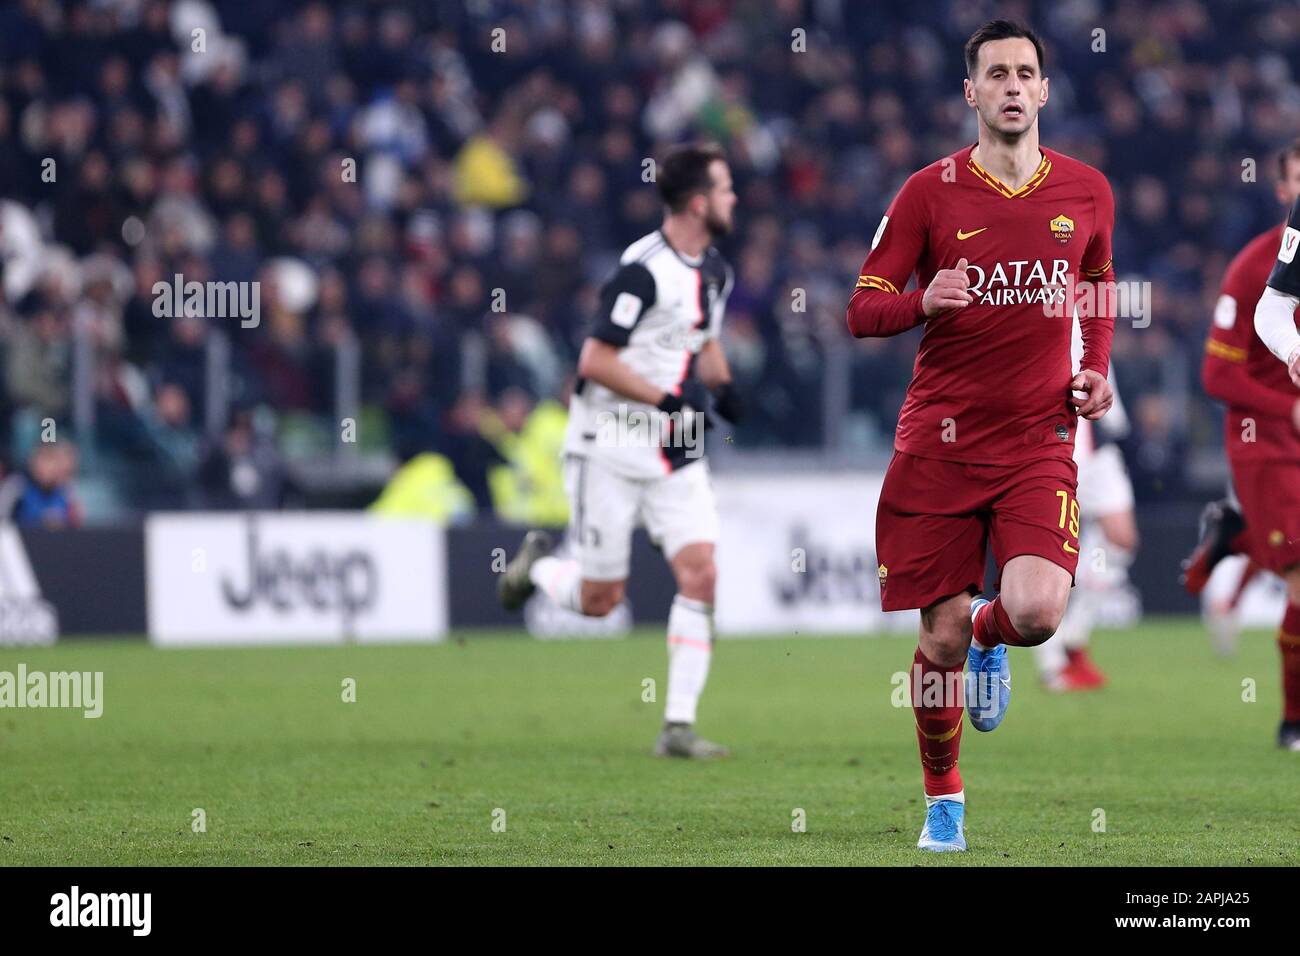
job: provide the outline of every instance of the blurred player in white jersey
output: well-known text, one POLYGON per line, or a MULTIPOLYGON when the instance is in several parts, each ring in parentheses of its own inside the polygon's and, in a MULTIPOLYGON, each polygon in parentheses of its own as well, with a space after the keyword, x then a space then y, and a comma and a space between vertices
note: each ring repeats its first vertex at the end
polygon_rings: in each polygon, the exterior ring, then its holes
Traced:
POLYGON ((662 226, 625 249, 616 272, 602 290, 596 326, 587 336, 580 357, 565 446, 565 479, 572 509, 567 541, 576 557, 554 557, 549 535, 531 531, 500 580, 500 596, 507 609, 518 609, 537 587, 559 605, 589 616, 605 616, 622 602, 630 564, 633 527, 642 523, 671 566, 677 585, 667 629, 669 667, 664 727, 654 747, 657 755, 702 758, 725 756, 726 749, 694 734, 695 711, 709 671, 714 640, 715 545, 720 526, 703 445, 711 397, 717 413, 734 424, 742 410, 718 336, 734 274, 712 243, 731 231, 736 197, 724 153, 716 145, 689 144, 672 148, 657 166, 656 182, 666 210, 662 226))
MULTIPOLYGON (((1078 467, 1078 498, 1082 523, 1076 583, 1060 626, 1052 639, 1034 648, 1040 678, 1049 689, 1062 691, 1083 690, 1104 686, 1105 679, 1088 655, 1088 642, 1103 602, 1121 594, 1128 581, 1127 572, 1138 546, 1133 490, 1118 442, 1126 436, 1131 426, 1111 369, 1109 376, 1115 403, 1105 418, 1094 422, 1080 418, 1073 456, 1078 467)), ((1076 316, 1072 349, 1076 371, 1083 352, 1081 330, 1076 316)))

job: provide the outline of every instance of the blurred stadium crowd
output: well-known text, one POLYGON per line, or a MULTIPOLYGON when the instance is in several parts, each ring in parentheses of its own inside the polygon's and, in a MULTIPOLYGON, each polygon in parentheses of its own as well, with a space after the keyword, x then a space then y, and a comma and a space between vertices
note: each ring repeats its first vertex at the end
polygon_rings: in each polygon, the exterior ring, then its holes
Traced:
POLYGON ((602 282, 626 244, 656 227, 661 212, 642 161, 681 138, 712 137, 727 147, 741 199, 738 230, 723 249, 737 268, 724 343, 754 412, 735 436, 737 449, 795 446, 866 455, 887 450, 914 356, 915 336, 853 344, 843 329, 843 308, 881 213, 908 174, 975 139, 973 116, 960 98, 963 41, 988 16, 1021 17, 1045 36, 1052 98, 1042 117, 1044 143, 1102 168, 1116 190, 1119 277, 1153 282, 1152 324, 1118 329, 1113 362, 1135 426, 1127 448, 1139 496, 1177 494, 1222 480, 1219 413, 1198 387, 1201 348, 1224 267, 1241 244, 1282 217, 1272 193, 1273 151, 1300 131, 1300 5, 1239 0, 852 3, 847 0, 599 0, 339 2, 156 0, 16 1, 0 9, 0 246, 2 252, 0 443, 7 470, 19 475, 50 420, 74 435, 94 515, 147 507, 276 505, 301 493, 304 475, 338 457, 342 413, 355 419, 355 454, 405 460, 432 450, 455 472, 460 514, 491 508, 529 520, 512 499, 543 482, 570 371, 602 282), (261 322, 253 329, 231 319, 154 316, 154 284, 179 274, 187 281, 261 281, 261 322), (793 290, 804 290, 807 311, 792 310, 793 290))

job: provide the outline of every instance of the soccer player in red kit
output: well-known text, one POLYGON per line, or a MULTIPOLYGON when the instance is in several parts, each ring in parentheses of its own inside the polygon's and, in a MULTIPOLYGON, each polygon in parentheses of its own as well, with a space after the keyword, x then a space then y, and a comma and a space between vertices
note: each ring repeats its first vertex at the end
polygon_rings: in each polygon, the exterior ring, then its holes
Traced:
POLYGON ((1278 155, 1277 198, 1291 211, 1291 222, 1273 227, 1249 242, 1228 266, 1217 302, 1202 368, 1203 384, 1208 394, 1226 404, 1225 442, 1241 516, 1225 501, 1208 508, 1204 540, 1187 566, 1185 581, 1193 594, 1201 589, 1214 565, 1227 554, 1241 552, 1284 579, 1288 602, 1278 635, 1283 675, 1283 718, 1278 734, 1278 746, 1300 752, 1300 394, 1285 362, 1300 340, 1296 330, 1296 299, 1300 292, 1300 275, 1295 246, 1300 236, 1300 143, 1297 139, 1278 155), (1258 309, 1275 300, 1281 306, 1281 327, 1266 340, 1267 328, 1258 330, 1258 309))
POLYGON ((1079 522, 1073 444, 1078 415, 1098 420, 1113 402, 1107 378, 1114 317, 1105 309, 1079 307, 1084 349, 1080 372, 1072 376, 1070 288, 1114 280, 1110 253, 1114 199, 1099 171, 1039 145, 1038 112, 1049 100, 1042 45, 1032 30, 998 19, 979 28, 966 44, 965 100, 979 118, 979 141, 909 177, 878 227, 846 314, 855 337, 887 336, 925 325, 877 510, 877 550, 883 609, 921 608, 920 638, 912 672, 913 702, 928 813, 918 846, 935 851, 964 850, 965 798, 958 763, 964 705, 976 730, 993 730, 1009 704, 1010 678, 1005 646, 1034 646, 1050 638, 1062 619, 1077 563, 1079 522), (1000 570, 1000 594, 990 602, 979 597, 989 543, 1000 570), (916 291, 903 291, 914 272, 919 277, 916 291))

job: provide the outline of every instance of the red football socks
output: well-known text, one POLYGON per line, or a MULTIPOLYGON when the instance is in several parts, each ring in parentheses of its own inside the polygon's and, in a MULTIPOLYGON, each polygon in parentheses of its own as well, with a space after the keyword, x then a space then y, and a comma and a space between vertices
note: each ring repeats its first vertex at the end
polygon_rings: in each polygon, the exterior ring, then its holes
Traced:
POLYGON ((974 639, 985 648, 990 648, 1002 643, 1012 646, 1024 647, 1033 645, 1022 637, 1015 629, 998 595, 991 604, 981 609, 974 620, 974 639))
POLYGON ((928 660, 918 646, 909 683, 923 770, 925 792, 929 797, 957 793, 962 790, 962 781, 957 765, 964 714, 963 662, 951 667, 941 667, 928 660))
POLYGON ((1288 722, 1300 721, 1300 605, 1288 603, 1278 638, 1282 661, 1283 708, 1283 719, 1288 722))

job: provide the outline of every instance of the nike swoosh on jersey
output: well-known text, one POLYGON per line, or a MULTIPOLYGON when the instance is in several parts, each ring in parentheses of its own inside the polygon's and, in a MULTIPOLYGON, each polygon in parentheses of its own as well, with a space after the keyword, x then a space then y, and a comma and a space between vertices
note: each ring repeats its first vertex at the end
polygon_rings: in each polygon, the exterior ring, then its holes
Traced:
POLYGON ((1064 550, 1068 553, 1075 554, 1079 553, 1077 549, 1073 548, 1066 542, 1062 542, 1063 551, 1064 550))
POLYGON ((964 232, 959 228, 957 231, 957 240, 964 240, 972 237, 985 231, 990 227, 984 227, 968 232, 964 232))

